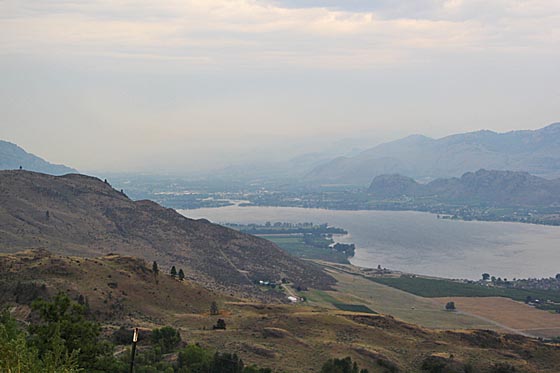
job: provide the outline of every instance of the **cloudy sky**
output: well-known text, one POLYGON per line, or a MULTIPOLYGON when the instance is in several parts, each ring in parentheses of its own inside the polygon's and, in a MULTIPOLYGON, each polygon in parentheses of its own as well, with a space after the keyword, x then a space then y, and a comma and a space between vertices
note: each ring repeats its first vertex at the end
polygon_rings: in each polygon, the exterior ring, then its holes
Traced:
POLYGON ((185 0, 181 1, 65 0, 0 0, 0 139, 9 140, 52 161, 69 164, 82 170, 187 171, 230 164, 246 159, 290 156, 327 147, 332 142, 365 145, 416 133, 438 137, 457 132, 484 129, 500 131, 538 128, 560 120, 560 1, 554 0, 416 0, 185 0))

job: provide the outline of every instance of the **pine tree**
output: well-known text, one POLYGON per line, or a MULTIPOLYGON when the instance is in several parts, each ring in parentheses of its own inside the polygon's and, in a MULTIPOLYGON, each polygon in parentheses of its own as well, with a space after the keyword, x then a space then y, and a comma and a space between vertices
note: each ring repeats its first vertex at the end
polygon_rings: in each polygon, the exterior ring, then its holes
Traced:
POLYGON ((213 315, 218 315, 219 313, 219 311, 217 303, 214 300, 211 304, 210 310, 210 314, 213 315))
POLYGON ((177 271, 175 266, 172 266, 170 273, 171 276, 175 278, 177 275, 177 271))
POLYGON ((185 277, 185 275, 182 268, 181 270, 180 268, 178 275, 180 280, 183 281, 185 277))
POLYGON ((156 261, 154 261, 152 266, 152 270, 155 276, 156 275, 160 272, 159 271, 158 265, 156 261))

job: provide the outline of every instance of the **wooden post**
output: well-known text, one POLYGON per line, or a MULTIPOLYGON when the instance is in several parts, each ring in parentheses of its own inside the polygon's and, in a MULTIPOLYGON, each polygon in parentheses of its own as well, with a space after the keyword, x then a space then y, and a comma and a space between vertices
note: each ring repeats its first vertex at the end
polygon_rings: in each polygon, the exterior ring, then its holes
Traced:
POLYGON ((138 328, 134 328, 134 331, 132 343, 131 355, 130 370, 129 372, 132 373, 134 372, 134 362, 136 349, 136 345, 138 340, 138 328))

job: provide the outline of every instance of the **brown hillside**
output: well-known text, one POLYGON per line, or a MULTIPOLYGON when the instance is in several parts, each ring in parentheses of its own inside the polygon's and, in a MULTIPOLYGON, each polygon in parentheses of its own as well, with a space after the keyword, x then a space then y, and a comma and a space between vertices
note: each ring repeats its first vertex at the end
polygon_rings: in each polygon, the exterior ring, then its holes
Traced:
POLYGON ((183 340, 189 343, 198 343, 211 349, 235 352, 248 364, 256 364, 282 372, 317 372, 328 358, 350 356, 370 372, 421 372, 430 371, 491 373, 497 371, 498 364, 515 368, 515 372, 557 372, 560 365, 560 348, 556 345, 542 343, 536 339, 481 330, 461 331, 431 330, 404 322, 390 316, 357 313, 309 306, 304 304, 288 305, 240 302, 219 295, 188 281, 180 281, 162 273, 155 278, 150 264, 140 259, 112 254, 97 258, 68 257, 52 254, 44 250, 29 250, 24 252, 0 255, 0 307, 8 305, 18 319, 29 320, 29 304, 33 298, 40 296, 47 297, 61 291, 66 292, 74 299, 84 296, 94 317, 103 323, 105 332, 109 335, 120 325, 141 327, 141 335, 148 335, 151 328, 170 324, 180 330, 183 340), (217 331, 211 329, 219 317, 227 321, 227 329, 217 331), (211 301, 218 301, 221 315, 209 315, 211 301))
POLYGON ((97 178, 74 174, 59 177, 25 171, 0 171, 0 252, 10 252, 41 247, 62 255, 96 256, 114 252, 157 261, 164 272, 172 265, 184 268, 188 277, 200 283, 240 294, 254 290, 252 280, 277 280, 286 277, 294 283, 317 288, 327 288, 336 281, 315 265, 292 257, 268 241, 201 220, 188 219, 171 209, 166 209, 151 201, 133 201, 97 178))
POLYGON ((92 314, 97 320, 120 324, 137 323, 162 324, 172 321, 176 314, 203 314, 208 312, 211 302, 226 298, 190 281, 181 281, 161 272, 155 277, 150 265, 141 259, 112 254, 95 258, 71 257, 55 255, 45 250, 28 250, 12 254, 0 254, 0 305, 18 305, 24 310, 36 298, 49 298, 60 292, 67 293, 71 298, 88 304, 92 314))

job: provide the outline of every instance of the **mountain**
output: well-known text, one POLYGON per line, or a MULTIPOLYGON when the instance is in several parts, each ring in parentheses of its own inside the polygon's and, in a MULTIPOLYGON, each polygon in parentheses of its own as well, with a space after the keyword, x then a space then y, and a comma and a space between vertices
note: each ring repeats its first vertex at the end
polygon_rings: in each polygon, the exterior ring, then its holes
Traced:
POLYGON ((526 171, 532 174, 547 178, 560 177, 560 123, 555 123, 538 130, 528 130, 499 133, 487 130, 453 135, 438 139, 434 139, 420 135, 414 135, 395 141, 378 145, 353 157, 340 157, 312 169, 305 178, 308 183, 331 183, 364 185, 370 182, 376 175, 397 173, 419 179, 430 179, 459 176, 466 172, 475 171, 482 168, 500 170, 526 171))
POLYGON ((24 249, 43 248, 56 254, 86 256, 96 256, 112 253, 134 256, 157 262, 166 273, 172 265, 184 268, 187 277, 208 287, 242 293, 255 291, 254 280, 280 281, 283 277, 289 279, 292 283, 317 288, 328 288, 335 280, 316 265, 290 256, 269 241, 201 220, 188 219, 172 209, 167 209, 151 201, 133 201, 123 193, 115 190, 107 183, 92 177, 75 174, 55 176, 25 171, 0 171, 0 251, 13 252, 24 249))
POLYGON ((493 206, 512 206, 541 207, 560 206, 560 179, 550 180, 531 175, 526 172, 487 170, 482 169, 475 172, 468 172, 457 178, 438 179, 426 184, 419 184, 411 178, 396 174, 390 175, 381 175, 374 178, 368 190, 369 194, 376 199, 396 198, 405 196, 415 198, 431 199, 440 202, 477 204, 482 203, 493 206))
POLYGON ((0 170, 10 170, 19 169, 21 165, 23 169, 55 175, 61 175, 71 173, 77 173, 76 170, 63 165, 52 164, 39 157, 27 152, 20 147, 12 143, 0 140, 0 170))

